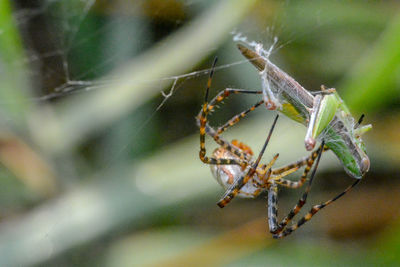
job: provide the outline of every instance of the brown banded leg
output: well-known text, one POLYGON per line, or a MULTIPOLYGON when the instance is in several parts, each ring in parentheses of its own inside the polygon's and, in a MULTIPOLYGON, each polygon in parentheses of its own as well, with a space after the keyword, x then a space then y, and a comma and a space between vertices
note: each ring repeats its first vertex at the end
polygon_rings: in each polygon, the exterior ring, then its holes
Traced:
POLYGON ((255 110, 255 109, 260 106, 265 102, 262 100, 258 102, 244 111, 238 114, 233 117, 222 126, 220 126, 217 130, 217 134, 221 134, 225 131, 230 127, 231 127, 237 123, 243 118, 251 112, 255 110))
MULTIPOLYGON (((319 150, 312 152, 309 156, 306 156, 292 163, 286 165, 282 167, 276 168, 278 169, 273 169, 272 172, 274 174, 279 174, 289 169, 291 169, 295 167, 299 167, 300 168, 305 165, 306 165, 308 161, 312 158, 315 160, 316 157, 315 152, 318 154, 319 150)), ((323 152, 329 150, 327 146, 325 146, 323 152)))
MULTIPOLYGON (((208 103, 206 107, 203 104, 203 108, 199 113, 196 120, 200 121, 203 116, 204 118, 204 114, 207 114, 213 111, 216 105, 217 104, 221 102, 232 94, 262 94, 262 91, 258 91, 239 89, 227 88, 220 92, 219 92, 217 96, 213 98, 209 104, 206 100, 204 104, 208 103)), ((248 113, 252 111, 263 103, 263 101, 260 101, 251 107, 247 110, 239 114, 239 115, 243 113, 242 117, 246 116, 248 113)), ((211 81, 214 69, 212 68, 209 79, 207 85, 206 97, 208 98, 209 85, 211 85, 211 81)), ((230 121, 234 119, 236 117, 235 115, 230 121)), ((230 126, 226 126, 225 129, 229 127, 230 126)), ((221 133, 224 131, 222 129, 221 133)), ((220 132, 217 133, 220 134, 220 132)), ((240 121, 240 116, 239 119, 240 121)))
MULTIPOLYGON (((270 232, 274 234, 274 237, 279 235, 286 226, 301 209, 304 205, 306 202, 308 195, 309 191, 310 193, 312 183, 315 176, 316 171, 318 167, 319 163, 322 153, 322 149, 324 146, 324 141, 323 141, 320 147, 321 148, 319 151, 317 158, 316 163, 307 186, 302 196, 299 200, 297 204, 295 206, 281 222, 279 225, 274 225, 270 226, 270 229, 274 229, 275 230, 270 232)), ((274 216, 276 221, 277 214, 269 214, 269 216, 274 216)), ((276 203, 268 203, 268 205, 276 205, 276 203)))
MULTIPOLYGON (((337 200, 351 190, 354 186, 358 184, 360 180, 358 180, 348 187, 342 192, 333 198, 318 205, 314 205, 307 214, 306 214, 296 223, 288 227, 287 228, 287 224, 292 220, 295 215, 299 212, 306 202, 308 194, 311 188, 311 185, 317 169, 322 152, 320 149, 316 163, 315 167, 312 173, 310 178, 309 183, 303 195, 296 205, 282 221, 279 225, 276 223, 277 219, 277 202, 276 193, 271 191, 271 194, 276 196, 274 197, 268 198, 268 206, 272 208, 268 208, 268 215, 269 221, 272 225, 269 226, 270 232, 274 234, 273 237, 276 238, 282 238, 290 234, 312 218, 318 211, 337 200)), ((321 149, 323 145, 322 143, 321 149)))
POLYGON ((297 171, 299 168, 298 166, 294 166, 294 167, 283 172, 282 172, 278 175, 271 177, 272 173, 271 167, 275 162, 280 154, 276 154, 273 159, 272 159, 268 165, 263 165, 263 167, 258 170, 257 171, 257 175, 261 183, 259 186, 265 188, 269 187, 271 183, 273 183, 278 184, 275 182, 278 182, 285 185, 285 184, 289 184, 290 182, 295 183, 289 180, 283 179, 283 177, 287 176, 297 171))
POLYGON ((261 183, 260 186, 266 188, 269 186, 269 180, 272 173, 272 167, 275 163, 279 156, 279 153, 277 153, 269 163, 265 165, 264 163, 261 167, 261 168, 256 171, 257 173, 257 175, 261 183))
POLYGON ((263 165, 260 169, 257 170, 257 175, 263 187, 267 187, 271 182, 282 185, 289 188, 296 188, 301 187, 304 182, 305 181, 310 169, 312 166, 317 155, 319 150, 313 152, 310 156, 297 162, 294 164, 290 164, 284 167, 279 168, 278 172, 271 169, 274 164, 279 156, 279 153, 276 154, 271 161, 267 165, 263 165), (304 172, 300 181, 296 181, 288 180, 283 178, 295 172, 301 168, 301 167, 307 163, 308 168, 306 168, 304 172), (271 175, 275 175, 272 178, 271 175))
MULTIPOLYGON (((217 59, 215 57, 210 73, 208 80, 206 89, 205 98, 202 109, 199 114, 197 120, 199 125, 200 139, 200 149, 199 156, 203 163, 209 164, 222 165, 231 164, 240 165, 244 167, 248 165, 247 161, 251 159, 248 155, 228 142, 219 137, 219 136, 212 127, 208 126, 207 121, 207 116, 209 112, 213 110, 213 103, 217 101, 222 101, 224 97, 222 97, 223 94, 221 93, 215 98, 212 101, 211 105, 208 104, 208 97, 212 79, 217 59), (211 135, 218 144, 239 157, 239 160, 233 159, 218 159, 211 157, 206 156, 205 141, 205 134, 211 135)), ((226 89, 222 92, 228 92, 224 94, 229 95, 231 91, 226 89)), ((249 92, 255 92, 253 91, 240 90, 238 91, 249 92)), ((234 92, 237 92, 238 90, 234 89, 234 92)))
POLYGON ((339 194, 337 195, 333 198, 320 204, 316 205, 313 206, 308 213, 303 216, 298 222, 288 227, 282 231, 272 236, 277 239, 282 238, 290 234, 312 218, 315 214, 323 208, 329 205, 340 198, 348 192, 354 187, 362 180, 358 179, 353 184, 349 186, 343 191, 339 194))
POLYGON ((277 203, 278 195, 277 197, 278 192, 278 188, 277 184, 273 183, 271 183, 270 187, 268 190, 268 197, 267 195, 268 203, 268 219, 269 231, 272 233, 276 232, 278 223, 277 224, 278 210, 278 206, 277 208, 278 202, 277 203))
MULTIPOLYGON (((214 164, 218 165, 227 164, 235 164, 245 166, 247 163, 243 160, 245 156, 243 155, 241 156, 242 160, 228 159, 218 159, 211 157, 206 156, 205 141, 205 136, 207 129, 207 116, 209 111, 208 100, 209 91, 211 84, 212 78, 217 60, 215 57, 212 67, 207 84, 204 103, 202 109, 198 118, 199 123, 200 141, 200 149, 199 156, 202 161, 207 164, 214 164)), ((225 145, 228 149, 230 146, 225 141, 225 145)), ((213 130, 210 126, 209 131, 213 130)))
POLYGON ((293 168, 288 170, 278 175, 271 178, 270 179, 270 183, 274 183, 288 188, 295 189, 301 187, 302 185, 300 181, 294 181, 283 178, 284 177, 289 175, 299 170, 299 167, 295 167, 293 168))
MULTIPOLYGON (((237 115, 236 115, 227 122, 222 126, 215 130, 209 126, 207 123, 208 128, 206 128, 206 133, 212 137, 216 143, 225 148, 232 153, 238 156, 240 159, 250 161, 252 156, 242 152, 241 150, 230 143, 224 142, 222 141, 220 136, 225 130, 239 122, 241 118, 245 117, 245 116, 263 103, 263 101, 260 101, 246 110, 237 115)), ((213 111, 209 108, 209 112, 213 111)), ((250 91, 253 92, 255 91, 250 91)))
MULTIPOLYGON (((304 158, 294 163, 285 166, 275 170, 270 170, 280 154, 276 154, 269 164, 269 165, 257 171, 257 175, 264 185, 268 185, 272 183, 278 184, 286 187, 294 189, 298 188, 302 186, 306 180, 308 174, 318 154, 321 147, 319 147, 316 151, 312 152, 310 156, 304 158), (283 178, 298 170, 305 165, 307 165, 301 177, 298 181, 294 181, 283 178), (275 176, 271 177, 271 174, 275 176)), ((324 151, 328 150, 326 145, 324 151)))
POLYGON ((257 187, 262 188, 268 188, 270 184, 270 182, 269 180, 272 172, 271 169, 274 163, 275 163, 279 156, 278 152, 268 164, 264 164, 258 167, 257 166, 256 174, 258 178, 259 179, 254 179, 254 183, 255 183, 257 187))
POLYGON ((231 185, 225 193, 221 200, 217 203, 219 207, 223 208, 226 205, 236 196, 241 188, 248 182, 250 178, 254 176, 258 167, 260 161, 268 144, 275 126, 279 115, 276 115, 276 116, 273 123, 271 127, 267 138, 261 150, 257 159, 251 166, 251 167, 246 174, 247 175, 242 176, 231 185))
MULTIPOLYGON (((261 105, 264 101, 260 101, 246 110, 237 115, 236 115, 221 127, 218 128, 217 131, 209 131, 208 132, 206 128, 206 133, 212 137, 219 145, 224 146, 227 150, 236 155, 243 160, 250 160, 250 157, 246 154, 241 153, 240 150, 230 144, 230 148, 226 147, 220 143, 220 134, 224 132, 228 128, 232 126, 238 122, 249 113, 254 110, 261 105)), ((223 101, 227 97, 232 93, 239 94, 237 93, 250 94, 260 94, 262 91, 253 91, 238 89, 226 89, 220 92, 208 105, 208 107, 203 106, 202 110, 199 114, 197 119, 200 127, 202 120, 208 120, 204 117, 204 113, 207 117, 207 115, 214 110, 216 103, 223 101)))
MULTIPOLYGON (((322 148, 321 145, 318 149, 311 153, 311 155, 293 164, 290 164, 286 166, 282 167, 277 170, 273 170, 271 173, 275 175, 281 173, 285 173, 289 170, 296 168, 298 169, 305 165, 307 165, 306 166, 301 177, 298 181, 294 181, 282 178, 278 175, 273 178, 275 183, 283 186, 289 188, 295 189, 300 187, 306 182, 307 178, 308 175, 315 161, 315 160, 319 154, 322 148)), ((324 149, 323 152, 327 150, 328 149, 324 149)), ((286 176, 285 174, 283 177, 286 176)))
MULTIPOLYGON (((221 102, 232 94, 262 94, 262 91, 258 91, 241 89, 230 88, 226 88, 218 93, 210 102, 208 107, 209 111, 213 110, 216 104, 217 104, 221 102)), ((214 70, 211 70, 210 75, 211 76, 213 71, 214 70)), ((200 116, 201 115, 200 112, 199 115, 200 116)))
POLYGON ((241 149, 237 147, 230 142, 227 141, 217 134, 215 130, 210 126, 207 123, 205 127, 206 134, 212 137, 216 143, 239 158, 235 163, 231 163, 231 164, 246 165, 251 161, 251 156, 246 153, 241 149))
MULTIPOLYGON (((277 221, 278 214, 277 210, 277 196, 278 184, 290 188, 296 188, 301 187, 306 180, 306 178, 312 166, 322 147, 321 145, 318 150, 314 151, 311 155, 297 162, 278 169, 278 173, 281 173, 277 177, 273 177, 270 183, 271 185, 268 191, 268 214, 269 232, 274 233, 278 232, 279 229, 277 221), (307 165, 299 181, 293 181, 281 178, 282 175, 291 170, 301 167, 306 164, 307 165)), ((274 171, 271 172, 274 173, 274 171)))
MULTIPOLYGON (((199 113, 197 117, 198 123, 201 127, 202 121, 206 120, 205 116, 209 113, 213 111, 216 105, 221 102, 232 94, 262 94, 262 91, 257 91, 231 88, 227 88, 222 91, 208 103, 207 99, 204 104, 208 105, 203 105, 203 109, 199 113)), ((260 101, 248 109, 235 116, 224 125, 217 130, 216 134, 213 135, 214 140, 217 141, 216 138, 224 131, 231 126, 237 123, 238 121, 263 103, 263 101, 260 101)), ((208 98, 208 93, 211 82, 212 74, 213 76, 214 66, 210 72, 210 76, 208 81, 208 85, 206 93, 206 97, 208 98)))
MULTIPOLYGON (((218 144, 237 156, 242 160, 251 161, 251 155, 249 155, 233 145, 233 144, 225 142, 221 139, 220 134, 230 127, 236 124, 242 118, 261 105, 265 101, 259 101, 259 102, 237 115, 232 118, 222 126, 217 129, 216 131, 210 127, 206 129, 206 133, 212 137, 215 141, 218 144)), ((227 88, 219 93, 210 103, 208 106, 208 113, 213 111, 216 104, 217 103, 221 102, 231 94, 261 94, 263 91, 255 91, 239 89, 235 89, 227 88)), ((201 114, 199 114, 199 118, 201 118, 201 114)))
MULTIPOLYGON (((239 89, 227 88, 222 91, 208 103, 208 94, 214 69, 213 65, 207 85, 206 98, 203 108, 200 112, 197 119, 200 129, 204 123, 204 121, 207 122, 207 117, 208 113, 212 112, 217 104, 221 102, 232 94, 262 94, 262 91, 258 91, 239 89)), ((246 154, 241 153, 240 149, 236 148, 235 146, 229 145, 229 147, 221 141, 219 135, 225 131, 228 128, 236 124, 242 118, 265 102, 264 101, 260 101, 255 104, 246 110, 235 116, 222 126, 218 128, 216 132, 210 127, 206 133, 213 137, 216 142, 227 149, 232 153, 236 155, 243 160, 250 160, 250 157, 246 154)))

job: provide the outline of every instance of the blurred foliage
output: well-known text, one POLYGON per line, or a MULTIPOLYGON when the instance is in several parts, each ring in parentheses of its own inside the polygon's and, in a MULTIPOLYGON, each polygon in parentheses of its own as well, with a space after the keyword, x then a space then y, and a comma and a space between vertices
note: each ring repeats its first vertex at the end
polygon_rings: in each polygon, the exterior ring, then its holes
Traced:
MULTIPOLYGON (((0 1, 0 126, 0 184, 0 266, 122 266, 143 265, 184 266, 188 265, 273 266, 377 266, 398 266, 400 262, 399 160, 400 86, 400 4, 396 1, 201 1, 160 0, 120 1, 86 0, 57 1, 0 1), (198 160, 198 132, 194 119, 200 109, 207 77, 207 71, 181 76, 192 71, 208 69, 213 56, 219 56, 219 68, 214 76, 212 94, 226 87, 256 89, 260 87, 259 75, 251 65, 243 61, 232 40, 232 30, 270 46, 276 35, 279 39, 271 59, 309 90, 319 90, 320 84, 337 88, 357 118, 362 112, 374 127, 365 137, 372 167, 360 187, 316 216, 302 228, 283 240, 272 240, 267 230, 265 199, 237 200, 221 211, 214 203, 222 191, 213 180, 208 168, 198 160)), ((280 152, 279 166, 306 155, 303 145, 304 128, 282 117, 264 158, 280 152)), ((351 182, 333 155, 329 154, 323 158, 309 202, 314 203, 330 198, 351 182)), ((227 139, 242 139, 258 152, 274 113, 261 109, 226 133, 227 139)), ((232 97, 212 117, 213 124, 219 124, 254 103, 255 97, 232 97)), ((282 190, 280 195, 280 217, 291 208, 302 192, 282 190)), ((216 146, 207 140, 208 151, 216 146)))

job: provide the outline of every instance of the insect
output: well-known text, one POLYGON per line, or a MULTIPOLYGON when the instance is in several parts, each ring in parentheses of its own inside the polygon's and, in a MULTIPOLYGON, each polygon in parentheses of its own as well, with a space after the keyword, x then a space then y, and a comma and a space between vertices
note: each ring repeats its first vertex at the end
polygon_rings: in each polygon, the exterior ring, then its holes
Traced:
MULTIPOLYGON (((356 124, 348 108, 338 94, 334 88, 328 89, 321 85, 321 91, 311 93, 305 89, 291 77, 276 66, 265 57, 263 55, 261 47, 258 47, 257 52, 249 49, 239 44, 238 47, 240 51, 260 72, 262 80, 263 90, 250 92, 253 94, 263 94, 263 100, 269 110, 277 110, 293 120, 302 123, 307 127, 307 131, 305 139, 305 146, 307 150, 312 150, 318 137, 323 136, 326 141, 326 145, 334 152, 341 162, 346 172, 353 177, 359 179, 369 170, 370 164, 361 135, 372 128, 372 125, 359 126, 363 118, 363 115, 356 124)), ((246 90, 240 93, 248 93, 246 90)))
POLYGON ((209 104, 208 99, 209 91, 216 61, 215 59, 208 81, 206 91, 204 104, 197 118, 200 134, 200 150, 199 155, 201 160, 205 163, 211 165, 211 170, 214 176, 221 186, 225 188, 226 192, 218 204, 222 208, 236 195, 243 197, 255 197, 264 191, 268 191, 268 215, 269 229, 275 238, 282 238, 296 230, 321 209, 330 204, 341 197, 359 182, 358 180, 335 197, 318 205, 313 206, 311 210, 295 224, 287 226, 304 205, 311 188, 312 183, 322 152, 328 149, 323 140, 320 147, 309 156, 296 162, 277 169, 271 169, 280 154, 276 154, 268 164, 260 164, 261 159, 270 139, 279 115, 277 115, 273 123, 266 140, 256 160, 252 159, 253 152, 249 146, 237 141, 228 142, 220 136, 225 130, 232 126, 251 111, 264 103, 264 99, 247 110, 237 115, 216 130, 209 125, 207 118, 208 114, 212 112, 216 104, 220 102, 232 93, 238 93, 238 89, 226 89, 218 94, 209 104), (295 189, 301 187, 306 181, 314 162, 316 162, 307 186, 302 196, 294 207, 280 223, 277 222, 277 199, 278 185, 284 187, 295 189), (212 137, 220 147, 216 149, 211 157, 206 156, 205 139, 206 134, 212 137), (298 181, 287 180, 284 177, 298 170, 301 166, 305 166, 302 176, 298 181))

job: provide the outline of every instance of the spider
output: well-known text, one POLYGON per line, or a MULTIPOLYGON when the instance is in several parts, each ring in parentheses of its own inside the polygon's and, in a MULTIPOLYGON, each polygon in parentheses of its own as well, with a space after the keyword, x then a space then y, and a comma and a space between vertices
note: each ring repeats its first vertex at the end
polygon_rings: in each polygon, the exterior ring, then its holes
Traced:
POLYGON ((301 218, 295 223, 288 225, 292 220, 300 211, 306 202, 322 153, 328 150, 323 139, 319 148, 311 153, 311 155, 300 160, 282 167, 273 170, 272 167, 279 156, 277 153, 270 162, 266 164, 260 164, 261 159, 267 146, 279 116, 280 115, 276 115, 265 142, 256 160, 253 159, 253 153, 250 147, 236 140, 229 142, 223 139, 220 135, 227 129, 235 124, 253 110, 265 102, 262 100, 234 117, 216 130, 209 125, 207 119, 208 114, 212 112, 216 104, 221 102, 231 94, 244 93, 259 93, 256 91, 249 91, 238 89, 232 89, 228 88, 222 91, 209 103, 208 98, 209 92, 214 71, 217 60, 217 57, 213 63, 208 80, 206 88, 204 104, 197 117, 197 122, 199 126, 200 138, 200 148, 199 157, 203 163, 211 165, 211 170, 213 175, 219 183, 226 191, 218 203, 219 207, 223 208, 236 196, 253 198, 266 191, 268 194, 268 218, 269 230, 273 235, 274 238, 282 238, 290 234, 312 218, 318 211, 340 198, 355 186, 361 180, 358 180, 336 196, 320 204, 314 206, 301 218), (295 189, 301 187, 306 181, 309 173, 315 162, 315 165, 307 185, 301 197, 296 204, 279 224, 277 220, 278 214, 277 204, 278 200, 278 185, 289 188, 295 189), (219 146, 213 153, 211 157, 206 156, 205 139, 206 134, 212 137, 219 146), (296 171, 303 166, 305 166, 302 176, 298 181, 287 180, 284 177, 296 171))

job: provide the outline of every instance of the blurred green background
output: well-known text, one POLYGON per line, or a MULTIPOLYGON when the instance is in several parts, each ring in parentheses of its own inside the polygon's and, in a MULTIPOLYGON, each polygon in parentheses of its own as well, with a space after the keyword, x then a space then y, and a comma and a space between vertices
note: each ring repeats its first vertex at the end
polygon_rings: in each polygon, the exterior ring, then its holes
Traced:
MULTIPOLYGON (((272 1, 131 0, 10 1, 1 0, 0 8, 0 266, 296 266, 398 266, 400 262, 400 167, 400 5, 398 1, 272 1), (356 117, 366 114, 365 123, 373 123, 373 130, 364 136, 372 167, 359 186, 337 202, 323 210, 304 226, 283 240, 273 240, 268 232, 266 200, 263 195, 254 200, 236 199, 222 210, 215 204, 223 192, 212 177, 208 167, 198 159, 198 131, 194 119, 201 107, 208 73, 213 57, 218 56, 219 60, 212 87, 212 96, 226 87, 258 90, 261 84, 257 72, 238 52, 233 37, 237 32, 268 47, 278 37, 271 60, 310 90, 319 90, 321 84, 336 88, 356 117)), ((303 144, 305 128, 281 116, 264 158, 265 162, 279 151, 278 167, 307 154, 303 144)), ((353 182, 344 172, 336 158, 329 152, 323 157, 307 206, 329 199, 353 182)), ((226 140, 238 139, 249 144, 258 154, 275 113, 261 108, 224 134, 226 140)), ((213 125, 219 125, 255 102, 258 98, 233 96, 211 117, 213 125)), ((279 193, 279 216, 285 215, 301 195, 303 191, 282 189, 279 193)), ((208 152, 217 146, 207 139, 208 152)))

